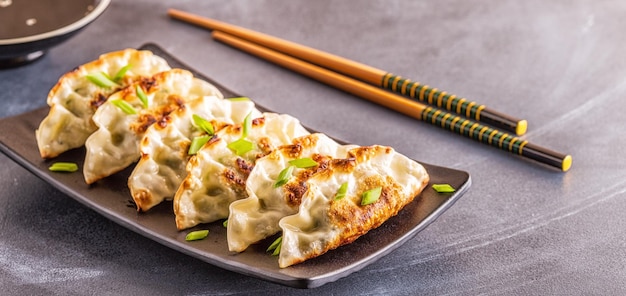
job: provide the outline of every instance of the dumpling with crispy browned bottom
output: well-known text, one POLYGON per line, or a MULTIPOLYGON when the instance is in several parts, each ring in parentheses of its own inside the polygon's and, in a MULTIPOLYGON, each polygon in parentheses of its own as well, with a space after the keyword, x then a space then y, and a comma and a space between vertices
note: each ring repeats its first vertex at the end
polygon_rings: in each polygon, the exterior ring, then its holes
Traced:
POLYGON ((330 160, 337 157, 342 158, 346 156, 348 149, 356 147, 352 145, 341 145, 322 133, 317 133, 294 139, 291 144, 282 146, 266 156, 258 160, 246 183, 247 198, 233 202, 230 206, 230 213, 228 221, 227 236, 229 251, 242 252, 251 244, 255 243, 278 232, 280 228, 278 224, 281 218, 297 212, 302 196, 307 191, 307 179, 318 171, 324 169, 330 160))
POLYGON ((248 101, 221 99, 214 96, 204 96, 189 102, 185 109, 170 114, 165 120, 148 128, 140 143, 141 158, 135 167, 128 181, 130 191, 139 211, 146 211, 165 200, 171 200, 186 175, 185 167, 190 157, 190 145, 194 139, 209 138, 209 132, 214 132, 225 126, 242 122, 247 115, 257 117, 262 114, 255 109, 253 101, 248 101), (211 126, 208 131, 204 131, 195 121, 200 121, 211 126))
POLYGON ((282 240, 279 256, 279 266, 283 268, 323 254, 342 245, 350 243, 395 215, 418 195, 428 183, 429 177, 424 167, 416 162, 398 153, 390 147, 380 146, 370 146, 351 149, 346 159, 333 159, 327 167, 308 179, 306 183, 308 188, 302 199, 297 214, 283 218, 279 223, 282 233, 282 240))
POLYGON ((62 76, 48 94, 47 102, 50 107, 49 114, 45 117, 36 131, 36 138, 41 157, 46 158, 53 158, 68 150, 83 146, 88 136, 97 129, 91 119, 96 110, 110 95, 134 82, 166 70, 170 68, 165 60, 145 50, 126 49, 101 55, 99 59, 80 66, 62 76))
POLYGON ((201 223, 207 223, 228 217, 230 203, 236 200, 247 197, 245 184, 249 174, 255 164, 257 159, 269 153, 280 146, 290 143, 294 138, 309 134, 296 118, 285 114, 264 113, 262 117, 253 119, 247 132, 244 124, 237 124, 223 128, 190 159, 187 168, 187 175, 177 192, 174 199, 174 210, 176 217, 176 224, 178 229, 185 229, 201 223))
POLYGON ((159 73, 152 77, 132 84, 111 96, 96 112, 92 118, 98 129, 86 140, 86 155, 83 170, 85 181, 89 184, 122 170, 140 158, 139 143, 148 128, 153 124, 160 124, 166 121, 168 117, 184 111, 186 107, 187 101, 203 96, 216 96, 222 98, 222 94, 210 83, 194 77, 191 72, 180 69, 174 69, 159 73))

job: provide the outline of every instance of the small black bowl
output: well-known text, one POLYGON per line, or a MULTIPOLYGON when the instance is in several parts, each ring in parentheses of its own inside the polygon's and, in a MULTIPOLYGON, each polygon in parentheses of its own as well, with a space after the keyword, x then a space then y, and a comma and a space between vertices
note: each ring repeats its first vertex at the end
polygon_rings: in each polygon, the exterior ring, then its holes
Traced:
POLYGON ((101 15, 108 6, 111 0, 30 0, 26 1, 18 0, 0 0, 0 68, 8 68, 26 64, 39 58, 50 48, 66 41, 101 15))

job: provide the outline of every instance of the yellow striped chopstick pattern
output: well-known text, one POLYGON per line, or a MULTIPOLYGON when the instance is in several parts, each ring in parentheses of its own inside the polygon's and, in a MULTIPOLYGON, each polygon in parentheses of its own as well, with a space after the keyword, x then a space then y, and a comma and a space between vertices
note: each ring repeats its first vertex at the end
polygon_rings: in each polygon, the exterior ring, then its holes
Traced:
POLYGON ((416 102, 374 86, 278 52, 219 31, 215 31, 211 34, 214 39, 271 62, 337 88, 415 118, 431 124, 457 133, 461 135, 508 152, 523 156, 565 171, 569 170, 571 163, 571 156, 562 154, 530 143, 492 128, 443 110, 416 102))
POLYGON ((495 127, 516 133, 518 135, 522 135, 526 132, 527 126, 526 120, 522 120, 497 112, 486 107, 486 106, 446 92, 390 73, 386 73, 382 78, 381 87, 433 106, 453 112, 465 117, 491 125, 495 127))

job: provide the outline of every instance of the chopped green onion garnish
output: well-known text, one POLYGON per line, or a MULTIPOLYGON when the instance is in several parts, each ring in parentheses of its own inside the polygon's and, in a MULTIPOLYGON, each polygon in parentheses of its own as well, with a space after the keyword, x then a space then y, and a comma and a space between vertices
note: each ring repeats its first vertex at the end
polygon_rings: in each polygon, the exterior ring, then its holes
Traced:
POLYGON ((233 151, 238 155, 240 156, 254 149, 254 143, 243 138, 241 138, 237 140, 228 144, 227 147, 233 151))
POLYGON ((114 81, 117 82, 121 80, 129 69, 132 67, 129 63, 128 65, 127 65, 123 67, 117 72, 113 78, 114 81))
POLYGON ((49 168, 50 171, 61 172, 74 172, 78 170, 78 166, 76 163, 66 162, 57 162, 52 164, 49 168))
POLYGON ((371 204, 375 202, 379 199, 380 196, 382 191, 382 187, 377 187, 364 192, 362 195, 361 205, 367 205, 371 204))
POLYGON ((294 167, 295 166, 291 165, 281 171, 278 176, 276 183, 274 184, 274 188, 280 187, 287 183, 292 176, 292 173, 294 169, 294 167))
POLYGON ((318 163, 311 158, 298 158, 300 159, 296 159, 289 161, 289 165, 290 164, 298 168, 307 168, 314 167, 318 165, 318 163))
POLYGON ((103 71, 99 72, 107 79, 111 81, 115 81, 114 80, 111 76, 107 75, 109 74, 103 71))
POLYGON ((251 112, 244 118, 243 125, 243 130, 241 138, 246 138, 248 135, 252 125, 251 120, 252 122, 251 117, 252 113, 251 112))
POLYGON ((224 220, 222 224, 224 226, 222 227, 227 227, 228 225, 228 219, 224 220))
POLYGON ((188 151, 188 155, 194 155, 210 140, 211 136, 207 135, 202 136, 194 137, 191 143, 188 151))
POLYGON ((250 112, 245 118, 242 125, 243 129, 241 138, 235 141, 228 144, 227 147, 233 151, 240 156, 254 149, 254 143, 245 139, 248 135, 251 128, 251 117, 252 113, 250 112))
POLYGON ((149 103, 148 99, 142 88, 138 83, 136 86, 136 94, 137 96, 141 101, 144 107, 144 108, 148 108, 149 104, 149 103))
POLYGON ((201 240, 207 237, 209 232, 209 230, 200 230, 196 231, 193 231, 187 234, 185 238, 186 241, 190 241, 201 240))
POLYGON ((254 143, 245 139, 247 137, 252 125, 251 118, 252 112, 250 112, 245 118, 242 125, 243 129, 241 138, 235 141, 228 144, 227 147, 235 152, 236 154, 240 156, 254 149, 254 143))
POLYGON ((97 73, 88 74, 86 77, 88 80, 97 85, 104 88, 108 88, 119 87, 119 85, 110 78, 106 73, 102 72, 95 72, 97 73))
POLYGON ((125 101, 121 99, 117 99, 115 100, 111 100, 111 103, 122 110, 124 112, 129 115, 136 114, 137 112, 132 105, 125 101))
POLYGON ((234 97, 232 98, 228 98, 228 100, 233 101, 249 101, 251 100, 247 97, 234 97))
MULTIPOLYGON (((278 256, 280 253, 282 244, 279 244, 274 250, 272 254, 272 256, 278 256)), ((281 239, 282 241, 282 238, 281 239)))
POLYGON ((339 200, 345 197, 345 196, 347 192, 348 186, 348 182, 344 182, 346 183, 343 183, 337 191, 337 192, 335 196, 335 200, 339 200))
POLYGON ((432 188, 439 193, 450 193, 455 192, 455 188, 454 188, 449 184, 434 184, 433 183, 432 188))
POLYGON ((214 133, 214 129, 212 123, 205 119, 200 116, 199 116, 195 114, 192 115, 193 121, 193 123, 201 130, 205 132, 209 135, 213 135, 214 133))
POLYGON ((275 256, 279 255, 281 249, 282 241, 282 236, 278 238, 267 248, 266 252, 268 252, 273 251, 272 255, 275 256))

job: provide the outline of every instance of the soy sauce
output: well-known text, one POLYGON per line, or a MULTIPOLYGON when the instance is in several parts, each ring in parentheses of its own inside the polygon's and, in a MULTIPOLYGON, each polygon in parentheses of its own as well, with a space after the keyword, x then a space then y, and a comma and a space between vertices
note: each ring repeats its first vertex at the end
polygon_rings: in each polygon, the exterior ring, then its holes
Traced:
POLYGON ((56 30, 69 25, 79 20, 92 11, 98 2, 97 0, 0 0, 0 39, 11 39, 32 36, 56 30))

